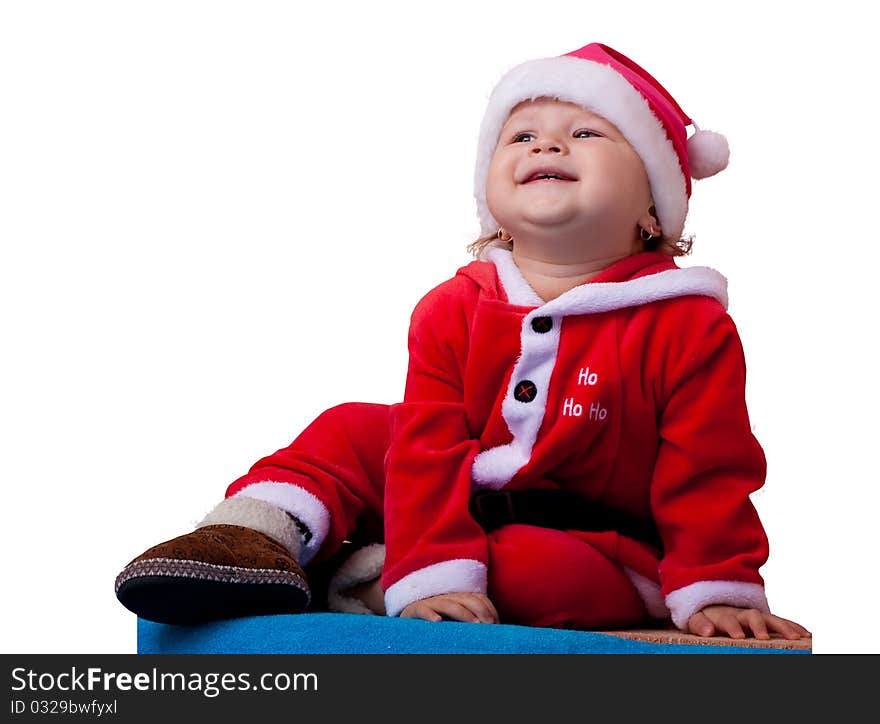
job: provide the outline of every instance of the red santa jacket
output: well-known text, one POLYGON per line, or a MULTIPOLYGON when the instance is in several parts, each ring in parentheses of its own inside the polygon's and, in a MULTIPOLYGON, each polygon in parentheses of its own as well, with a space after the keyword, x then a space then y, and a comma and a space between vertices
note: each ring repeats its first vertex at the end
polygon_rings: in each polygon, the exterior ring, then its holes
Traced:
POLYGON ((407 604, 425 597, 450 592, 487 592, 487 536, 467 510, 471 493, 480 488, 562 487, 612 511, 657 524, 663 550, 612 531, 578 534, 619 562, 639 591, 650 614, 686 629, 687 618, 708 604, 724 604, 769 610, 758 570, 768 557, 768 540, 748 495, 762 485, 767 468, 763 451, 751 432, 745 401, 745 365, 741 342, 727 308, 726 279, 707 267, 680 268, 663 253, 641 253, 619 261, 589 281, 545 304, 518 270, 509 251, 495 247, 484 261, 473 261, 430 292, 415 306, 409 333, 409 366, 403 403, 391 406, 391 444, 385 459, 386 484, 384 505, 386 557, 382 578, 387 615, 398 615, 407 604))

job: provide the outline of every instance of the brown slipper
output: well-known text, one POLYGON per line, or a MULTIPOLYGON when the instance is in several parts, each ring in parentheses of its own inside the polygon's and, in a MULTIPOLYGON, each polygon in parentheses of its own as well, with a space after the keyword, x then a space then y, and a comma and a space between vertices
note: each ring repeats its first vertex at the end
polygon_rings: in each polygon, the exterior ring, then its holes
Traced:
POLYGON ((115 580, 116 596, 124 606, 142 618, 162 623, 189 624, 225 618, 277 614, 301 613, 309 606, 310 590, 302 569, 286 548, 265 534, 247 527, 223 524, 206 526, 153 547, 129 563, 115 580))

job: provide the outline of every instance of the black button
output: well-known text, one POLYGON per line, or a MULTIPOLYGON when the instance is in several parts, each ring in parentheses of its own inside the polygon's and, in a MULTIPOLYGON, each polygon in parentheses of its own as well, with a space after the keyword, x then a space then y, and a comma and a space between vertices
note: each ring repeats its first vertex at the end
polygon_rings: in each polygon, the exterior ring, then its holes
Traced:
POLYGON ((533 330, 538 333, 544 333, 549 332, 552 328, 553 322, 551 317, 543 316, 541 317, 536 317, 532 319, 531 324, 533 330))
POLYGON ((521 402, 528 403, 535 399, 537 392, 537 387, 531 380, 522 380, 515 385, 514 395, 515 399, 521 402))

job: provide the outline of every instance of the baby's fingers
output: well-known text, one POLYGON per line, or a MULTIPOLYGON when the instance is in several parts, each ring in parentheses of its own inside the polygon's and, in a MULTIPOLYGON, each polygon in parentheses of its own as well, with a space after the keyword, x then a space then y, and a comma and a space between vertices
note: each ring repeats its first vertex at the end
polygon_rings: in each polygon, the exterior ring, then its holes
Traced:
POLYGON ((497 623, 499 619, 498 613, 488 596, 481 594, 473 593, 475 594, 464 594, 461 603, 471 610, 478 617, 481 622, 488 623, 497 623))
POLYGON ((787 639, 811 638, 811 633, 803 627, 796 623, 780 617, 767 613, 765 617, 771 629, 781 634, 787 639))
POLYGON ((743 615, 755 638, 765 640, 770 638, 765 621, 764 614, 755 609, 748 609, 743 615))
POLYGON ((735 615, 724 615, 717 623, 717 627, 726 633, 732 638, 737 639, 743 639, 747 637, 738 619, 735 615))
POLYGON ((422 601, 414 603, 404 608, 400 615, 401 618, 417 618, 429 621, 440 621, 441 617, 434 609, 433 607, 422 601))
POLYGON ((462 603, 449 597, 444 597, 432 602, 432 606, 435 611, 455 620, 463 622, 479 622, 480 618, 475 612, 462 603))
POLYGON ((704 614, 702 612, 698 612, 690 617, 688 621, 688 627, 691 633, 699 636, 708 637, 713 635, 715 631, 714 623, 704 614))

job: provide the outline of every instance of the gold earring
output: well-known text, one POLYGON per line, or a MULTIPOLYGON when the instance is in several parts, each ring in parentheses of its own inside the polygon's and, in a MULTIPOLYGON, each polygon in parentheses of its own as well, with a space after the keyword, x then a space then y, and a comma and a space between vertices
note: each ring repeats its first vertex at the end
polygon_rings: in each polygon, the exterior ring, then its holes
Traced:
POLYGON ((505 243, 509 242, 513 240, 511 235, 504 230, 503 227, 499 227, 496 235, 498 239, 505 243), (506 239, 504 234, 507 234, 506 239))

